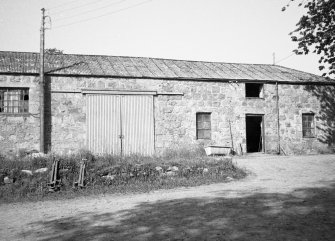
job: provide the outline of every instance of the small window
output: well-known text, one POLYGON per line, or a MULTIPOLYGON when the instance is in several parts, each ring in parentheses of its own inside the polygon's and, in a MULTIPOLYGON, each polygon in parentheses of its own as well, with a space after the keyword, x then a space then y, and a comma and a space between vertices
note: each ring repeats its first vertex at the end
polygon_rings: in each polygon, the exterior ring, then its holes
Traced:
POLYGON ((245 86, 245 91, 246 97, 259 98, 263 98, 263 84, 253 83, 246 83, 245 86))
POLYGON ((28 113, 29 99, 29 89, 27 88, 13 89, 15 88, 0 88, 0 113, 28 113))
POLYGON ((304 137, 308 138, 315 137, 315 127, 314 114, 312 113, 304 113, 306 114, 302 114, 302 133, 303 137, 304 137))
POLYGON ((197 113, 196 116, 196 121, 197 139, 211 139, 211 113, 197 113))

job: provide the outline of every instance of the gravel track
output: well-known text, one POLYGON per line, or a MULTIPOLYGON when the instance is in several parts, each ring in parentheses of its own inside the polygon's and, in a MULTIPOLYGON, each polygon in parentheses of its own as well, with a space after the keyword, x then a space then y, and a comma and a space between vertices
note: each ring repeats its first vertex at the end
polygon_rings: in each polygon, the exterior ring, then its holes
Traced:
POLYGON ((0 206, 0 240, 7 240, 335 240, 335 155, 287 156, 258 155, 247 155, 233 160, 237 165, 251 172, 246 179, 231 182, 188 188, 181 188, 170 190, 161 190, 143 194, 121 195, 105 195, 67 200, 47 201, 42 202, 5 204, 0 206))

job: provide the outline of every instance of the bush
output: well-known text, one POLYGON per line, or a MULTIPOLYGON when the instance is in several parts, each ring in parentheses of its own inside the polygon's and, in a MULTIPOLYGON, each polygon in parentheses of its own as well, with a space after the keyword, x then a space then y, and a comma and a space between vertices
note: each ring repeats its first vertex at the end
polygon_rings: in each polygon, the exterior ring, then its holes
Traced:
POLYGON ((5 202, 24 200, 38 200, 46 198, 65 197, 94 193, 137 192, 144 192, 161 188, 172 188, 180 186, 192 186, 209 183, 226 181, 228 176, 235 178, 241 178, 245 176, 244 172, 233 165, 231 159, 223 158, 213 158, 204 156, 200 149, 189 151, 185 150, 180 151, 176 151, 166 154, 161 157, 149 157, 134 155, 125 157, 109 155, 93 155, 89 152, 85 151, 80 151, 76 154, 64 155, 51 154, 38 157, 26 156, 22 158, 11 159, 0 155, 0 174, 1 178, 0 187, 0 201, 5 202), (56 194, 52 194, 48 193, 49 172, 54 160, 59 160, 59 172, 61 180, 61 185, 60 192, 56 194), (86 164, 85 179, 85 188, 80 191, 74 189, 73 184, 78 180, 81 160, 85 160, 86 164), (22 170, 32 170, 47 167, 49 171, 42 173, 34 173, 32 176, 21 171, 22 170), (4 177, 8 178, 14 183, 8 184, 4 184, 4 177))

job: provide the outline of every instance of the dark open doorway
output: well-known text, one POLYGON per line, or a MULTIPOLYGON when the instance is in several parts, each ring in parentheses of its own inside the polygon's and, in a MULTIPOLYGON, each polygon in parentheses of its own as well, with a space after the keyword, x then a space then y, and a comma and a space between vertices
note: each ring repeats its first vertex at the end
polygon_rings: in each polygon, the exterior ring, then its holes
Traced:
POLYGON ((263 119, 263 115, 246 115, 246 137, 247 151, 248 153, 253 152, 263 152, 264 150, 264 140, 263 135, 264 137, 263 119))

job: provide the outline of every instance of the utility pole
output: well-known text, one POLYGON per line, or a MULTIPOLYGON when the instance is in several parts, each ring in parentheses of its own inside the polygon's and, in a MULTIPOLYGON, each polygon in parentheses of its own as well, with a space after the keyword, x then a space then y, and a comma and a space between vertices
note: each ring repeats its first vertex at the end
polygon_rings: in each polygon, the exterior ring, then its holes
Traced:
POLYGON ((275 53, 275 51, 273 54, 273 65, 277 64, 276 63, 275 53))
POLYGON ((41 9, 42 13, 41 23, 40 34, 40 68, 39 72, 40 82, 39 80, 40 88, 40 150, 41 154, 46 152, 45 147, 45 126, 44 119, 45 121, 44 101, 44 92, 45 88, 44 73, 44 52, 45 38, 44 40, 45 34, 45 9, 43 8, 41 9))
POLYGON ((280 124, 279 107, 279 97, 278 82, 276 82, 276 104, 277 120, 277 131, 278 141, 277 146, 278 150, 278 154, 281 154, 281 150, 280 137, 280 124))

